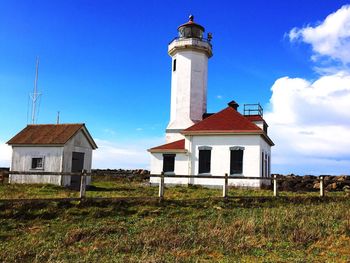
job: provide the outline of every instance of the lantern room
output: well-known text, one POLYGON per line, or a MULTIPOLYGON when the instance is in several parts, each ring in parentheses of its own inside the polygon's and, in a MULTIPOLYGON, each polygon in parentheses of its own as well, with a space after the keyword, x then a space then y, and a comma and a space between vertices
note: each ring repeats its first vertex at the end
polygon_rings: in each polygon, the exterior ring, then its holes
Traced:
POLYGON ((189 20, 187 23, 183 24, 178 27, 179 38, 197 38, 201 39, 203 38, 203 34, 205 30, 201 25, 194 23, 194 16, 192 15, 189 16, 189 20))

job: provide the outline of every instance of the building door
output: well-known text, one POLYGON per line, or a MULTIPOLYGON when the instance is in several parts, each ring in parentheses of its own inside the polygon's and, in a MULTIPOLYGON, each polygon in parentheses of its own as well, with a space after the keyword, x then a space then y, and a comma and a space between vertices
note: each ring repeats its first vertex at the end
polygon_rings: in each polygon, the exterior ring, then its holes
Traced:
MULTIPOLYGON (((72 165, 71 172, 80 172, 83 170, 84 164, 84 153, 77 152, 73 152, 72 155, 72 165)), ((81 176, 71 176, 71 186, 75 188, 79 188, 80 186, 81 176)))

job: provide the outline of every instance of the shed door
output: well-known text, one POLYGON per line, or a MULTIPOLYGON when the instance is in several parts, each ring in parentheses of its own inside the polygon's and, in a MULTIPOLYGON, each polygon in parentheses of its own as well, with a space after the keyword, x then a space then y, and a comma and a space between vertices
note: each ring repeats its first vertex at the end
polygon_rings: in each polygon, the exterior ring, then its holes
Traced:
MULTIPOLYGON (((71 172, 80 172, 83 170, 84 164, 84 153, 77 152, 73 152, 72 155, 72 165, 71 172)), ((81 176, 71 176, 71 186, 76 187, 80 187, 81 176)))

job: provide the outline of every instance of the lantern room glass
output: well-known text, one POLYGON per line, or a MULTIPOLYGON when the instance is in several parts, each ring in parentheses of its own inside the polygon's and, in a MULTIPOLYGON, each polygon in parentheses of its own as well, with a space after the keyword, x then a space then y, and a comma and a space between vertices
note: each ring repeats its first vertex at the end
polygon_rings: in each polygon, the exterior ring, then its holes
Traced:
POLYGON ((202 39, 203 35, 203 29, 202 31, 199 27, 193 26, 184 26, 180 28, 179 29, 179 38, 197 38, 202 39))

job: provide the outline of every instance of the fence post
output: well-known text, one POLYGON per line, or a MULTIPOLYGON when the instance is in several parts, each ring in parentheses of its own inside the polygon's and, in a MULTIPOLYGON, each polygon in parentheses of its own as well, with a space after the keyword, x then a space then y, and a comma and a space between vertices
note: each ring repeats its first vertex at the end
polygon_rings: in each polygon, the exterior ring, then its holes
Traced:
POLYGON ((228 195, 228 175, 226 172, 225 174, 223 188, 223 196, 225 199, 228 195))
POLYGON ((81 199, 85 197, 86 187, 86 170, 82 170, 81 180, 80 189, 80 197, 79 195, 80 199, 81 199))
POLYGON ((320 181, 320 197, 324 197, 324 177, 322 176, 319 177, 320 181))
POLYGON ((160 177, 159 188, 159 197, 162 199, 164 196, 164 172, 162 172, 160 177))
POLYGON ((276 198, 278 195, 278 189, 277 180, 277 176, 278 175, 274 174, 273 185, 273 192, 275 193, 273 193, 276 198))

